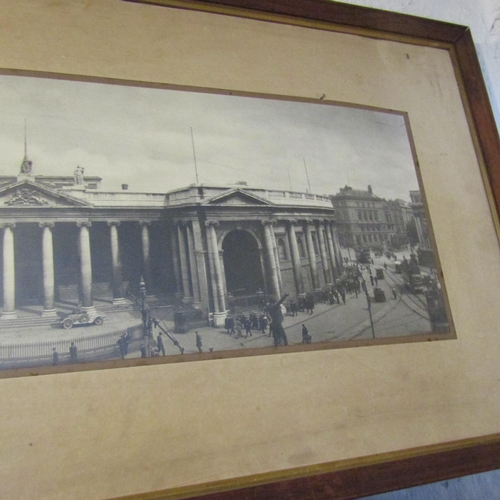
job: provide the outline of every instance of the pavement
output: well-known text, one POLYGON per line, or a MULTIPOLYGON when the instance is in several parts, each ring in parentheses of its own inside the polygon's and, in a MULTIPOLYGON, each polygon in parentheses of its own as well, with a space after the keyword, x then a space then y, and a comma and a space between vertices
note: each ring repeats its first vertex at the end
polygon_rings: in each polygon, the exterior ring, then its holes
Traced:
MULTIPOLYGON (((297 316, 286 315, 283 323, 287 336, 289 345, 302 344, 302 324, 307 327, 312 338, 312 343, 390 337, 430 331, 428 320, 416 317, 403 301, 404 290, 398 289, 398 299, 393 298, 392 289, 395 285, 390 264, 384 280, 379 280, 378 286, 384 290, 388 301, 380 303, 373 302, 373 294, 368 272, 364 270, 364 275, 371 298, 371 313, 374 327, 372 331, 366 294, 362 293, 356 298, 355 294, 347 296, 346 304, 315 304, 314 313, 299 312, 297 316)), ((69 330, 64 330, 57 319, 49 324, 40 323, 40 312, 34 307, 19 311, 20 325, 10 325, 5 321, 0 321, 0 346, 8 344, 28 344, 93 336, 122 331, 139 326, 141 322, 140 311, 131 303, 118 307, 113 307, 109 302, 95 300, 96 309, 104 314, 105 320, 102 326, 89 325, 75 327, 69 330)), ((163 335, 163 341, 167 355, 179 354, 179 348, 175 345, 174 340, 183 348, 185 353, 197 353, 196 338, 196 331, 201 335, 204 352, 266 347, 274 346, 273 338, 267 333, 254 332, 248 337, 243 336, 236 338, 227 334, 226 329, 207 326, 191 330, 186 333, 173 333, 174 323, 161 318, 171 317, 167 308, 158 308, 153 311, 153 315, 161 322, 162 327, 168 331, 170 336, 163 335)), ((136 335, 136 341, 131 344, 127 358, 140 357, 139 347, 144 340, 136 335)), ((372 271, 377 267, 383 267, 383 263, 388 261, 384 258, 375 261, 372 271)), ((68 310, 68 304, 59 304, 58 309, 68 310)), ((153 335, 155 340, 160 330, 155 329, 153 335)))

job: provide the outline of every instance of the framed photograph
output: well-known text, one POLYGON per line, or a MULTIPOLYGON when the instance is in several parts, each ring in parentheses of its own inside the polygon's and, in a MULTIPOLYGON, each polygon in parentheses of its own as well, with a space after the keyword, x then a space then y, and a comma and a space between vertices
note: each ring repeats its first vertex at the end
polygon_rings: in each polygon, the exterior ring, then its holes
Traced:
POLYGON ((2 498, 52 498, 54 493, 71 498, 177 498, 211 494, 218 498, 292 497, 348 498, 499 467, 498 322, 496 283, 500 277, 498 230, 500 144, 470 34, 464 27, 329 2, 301 1, 283 5, 246 0, 187 2, 164 1, 40 2, 0 6, 7 25, 0 38, 9 49, 0 55, 1 144, 5 164, 0 176, 1 271, 0 390, 6 404, 2 421, 7 437, 2 455, 13 481, 2 492, 2 498), (34 472, 32 482, 20 481, 26 466, 34 472))

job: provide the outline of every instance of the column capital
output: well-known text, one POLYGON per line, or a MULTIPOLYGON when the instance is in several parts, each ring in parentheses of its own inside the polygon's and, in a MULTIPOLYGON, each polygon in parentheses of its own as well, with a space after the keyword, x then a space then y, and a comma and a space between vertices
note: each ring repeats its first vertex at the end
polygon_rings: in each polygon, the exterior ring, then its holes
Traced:
POLYGON ((151 226, 151 224, 152 222, 148 220, 139 220, 138 223, 140 226, 151 226))
POLYGON ((85 227, 90 228, 92 224, 91 221, 77 221, 76 223, 77 227, 81 227, 79 228, 85 227))
POLYGON ((184 227, 188 225, 188 221, 186 220, 178 220, 174 221, 174 226, 179 227, 184 227))
POLYGON ((265 226, 273 226, 277 224, 277 220, 273 219, 269 220, 264 220, 260 222, 265 226))
POLYGON ((7 228, 14 229, 16 227, 16 223, 8 222, 4 222, 6 223, 0 223, 0 228, 4 229, 7 228))
POLYGON ((39 222, 39 227, 42 228, 48 227, 49 228, 53 228, 55 225, 56 224, 52 221, 42 221, 44 222, 39 222))
POLYGON ((298 220, 296 219, 290 219, 289 218, 288 223, 292 226, 298 225, 298 220))
POLYGON ((217 221, 205 221, 205 226, 208 227, 215 227, 219 226, 219 222, 217 221))
POLYGON ((121 223, 120 221, 114 220, 110 220, 112 221, 107 221, 107 225, 110 227, 114 226, 119 227, 121 223))

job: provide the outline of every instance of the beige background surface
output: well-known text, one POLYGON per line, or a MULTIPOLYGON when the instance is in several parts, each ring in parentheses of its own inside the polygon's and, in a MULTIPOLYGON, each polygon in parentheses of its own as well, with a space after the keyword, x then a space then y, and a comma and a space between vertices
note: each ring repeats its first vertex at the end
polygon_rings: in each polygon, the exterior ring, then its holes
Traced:
POLYGON ((0 68, 52 72, 264 93, 331 100, 408 111, 458 338, 439 342, 366 347, 129 368, 0 380, 1 409, 0 494, 1 499, 102 499, 370 455, 500 432, 500 339, 497 328, 500 323, 500 253, 484 187, 448 53, 442 50, 249 20, 125 3, 115 0, 0 0, 0 68))

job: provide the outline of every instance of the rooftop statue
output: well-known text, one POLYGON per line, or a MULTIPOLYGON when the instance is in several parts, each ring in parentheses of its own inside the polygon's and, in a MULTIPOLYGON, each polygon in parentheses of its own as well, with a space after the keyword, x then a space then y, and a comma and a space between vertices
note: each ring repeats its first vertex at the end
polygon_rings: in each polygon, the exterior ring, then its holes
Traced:
POLYGON ((31 174, 32 172, 32 161, 29 161, 26 155, 25 154, 23 161, 21 165, 21 169, 20 173, 25 174, 31 174))
POLYGON ((84 169, 83 167, 77 166, 74 173, 74 181, 75 185, 83 185, 83 179, 84 169))

